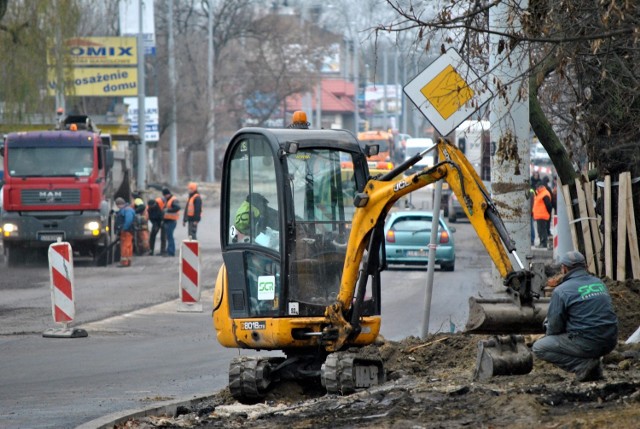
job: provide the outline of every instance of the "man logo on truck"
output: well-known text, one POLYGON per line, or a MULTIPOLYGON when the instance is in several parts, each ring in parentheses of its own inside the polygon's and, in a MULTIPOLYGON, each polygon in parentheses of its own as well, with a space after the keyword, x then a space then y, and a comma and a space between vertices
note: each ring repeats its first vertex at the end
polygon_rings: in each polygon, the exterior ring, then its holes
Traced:
POLYGON ((39 193, 39 198, 41 201, 45 201, 49 203, 51 203, 55 201, 56 200, 61 200, 62 198, 62 192, 58 191, 52 192, 53 191, 46 192, 48 191, 42 191, 40 192, 39 193))

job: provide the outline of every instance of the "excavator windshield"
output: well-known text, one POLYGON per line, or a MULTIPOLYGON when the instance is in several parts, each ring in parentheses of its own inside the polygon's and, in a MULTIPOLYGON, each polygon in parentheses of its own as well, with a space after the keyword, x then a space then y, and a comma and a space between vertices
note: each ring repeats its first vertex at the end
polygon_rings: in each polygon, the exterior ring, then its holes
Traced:
POLYGON ((306 149, 287 156, 287 164, 294 211, 294 235, 292 242, 293 250, 291 260, 292 281, 290 285, 290 298, 298 302, 324 306, 334 302, 339 290, 348 236, 354 211, 353 200, 357 187, 352 169, 341 169, 341 160, 352 158, 348 153, 327 149, 306 149))

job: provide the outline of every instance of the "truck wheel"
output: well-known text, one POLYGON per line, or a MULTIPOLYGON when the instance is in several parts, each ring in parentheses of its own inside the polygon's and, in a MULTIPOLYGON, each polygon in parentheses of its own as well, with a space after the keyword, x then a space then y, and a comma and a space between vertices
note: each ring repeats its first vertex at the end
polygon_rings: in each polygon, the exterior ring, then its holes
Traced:
POLYGON ((452 272, 455 270, 455 261, 451 261, 453 262, 445 263, 441 264, 441 268, 443 271, 447 271, 452 272))
POLYGON ((102 243, 96 245, 93 252, 94 260, 95 265, 105 267, 109 265, 112 261, 112 254, 113 250, 110 244, 110 238, 106 236, 102 243))

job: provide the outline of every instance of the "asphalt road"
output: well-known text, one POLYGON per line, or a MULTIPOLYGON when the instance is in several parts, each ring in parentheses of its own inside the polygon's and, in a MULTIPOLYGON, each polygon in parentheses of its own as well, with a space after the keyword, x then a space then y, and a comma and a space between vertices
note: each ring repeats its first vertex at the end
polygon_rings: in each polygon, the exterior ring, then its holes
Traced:
MULTIPOLYGON (((220 261, 217 227, 219 223, 217 209, 208 208, 199 232, 203 256, 203 313, 177 313, 178 280, 178 258, 138 257, 130 269, 92 267, 78 260, 75 269, 76 291, 76 321, 71 325, 87 329, 88 338, 66 339, 42 338, 42 331, 54 326, 51 314, 47 267, 45 263, 33 263, 19 269, 3 269, 0 279, 0 319, 0 427, 23 428, 68 428, 114 412, 154 406, 160 401, 189 398, 213 393, 226 386, 228 362, 239 351, 221 348, 215 340, 211 322, 211 292, 220 261)), ((490 263, 469 223, 459 223, 457 227, 458 259, 454 273, 435 271, 430 332, 450 331, 452 323, 458 331, 464 323, 468 296, 482 288, 482 273, 489 271, 490 263)), ((383 272, 383 335, 390 339, 400 339, 410 335, 419 335, 422 324, 426 271, 401 269, 383 272)), ((177 241, 186 238, 186 229, 179 226, 176 233, 177 241)))

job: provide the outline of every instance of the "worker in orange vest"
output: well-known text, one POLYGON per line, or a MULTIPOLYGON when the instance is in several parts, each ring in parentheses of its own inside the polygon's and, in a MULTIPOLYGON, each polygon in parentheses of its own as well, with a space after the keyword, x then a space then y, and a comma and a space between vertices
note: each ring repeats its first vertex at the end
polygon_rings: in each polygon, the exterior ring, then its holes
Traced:
POLYGON ((164 212, 163 221, 163 229, 165 233, 167 241, 167 251, 166 256, 170 257, 175 256, 175 249, 174 232, 178 221, 180 217, 180 210, 181 208, 175 197, 168 188, 163 188, 162 192, 164 203, 163 214, 164 212))
POLYGON ((163 227, 164 208, 165 202, 161 196, 154 199, 149 199, 147 203, 148 209, 149 220, 152 226, 149 239, 150 255, 154 255, 155 247, 155 242, 158 232, 160 232, 160 251, 156 254, 159 256, 166 254, 166 236, 163 227))
POLYGON ((543 248, 547 248, 548 242, 548 234, 552 208, 551 195, 543 182, 540 182, 536 190, 536 194, 534 198, 533 205, 532 214, 535 221, 540 242, 539 243, 539 247, 543 248))
POLYGON ((194 182, 189 182, 188 187, 189 195, 187 204, 183 219, 183 226, 188 225, 188 236, 193 240, 197 240, 197 227, 201 219, 202 209, 202 200, 197 188, 197 184, 194 182))

